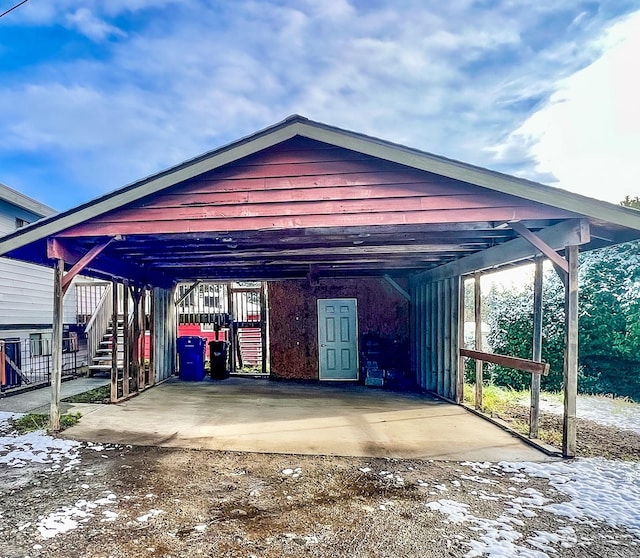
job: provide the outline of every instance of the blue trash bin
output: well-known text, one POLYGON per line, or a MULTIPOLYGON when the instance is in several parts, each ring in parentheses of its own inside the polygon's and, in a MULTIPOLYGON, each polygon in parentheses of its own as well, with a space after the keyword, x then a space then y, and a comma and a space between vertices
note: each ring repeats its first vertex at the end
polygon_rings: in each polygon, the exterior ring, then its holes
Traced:
POLYGON ((177 339, 177 350, 179 358, 179 378, 186 381, 202 381, 205 376, 205 353, 206 339, 195 336, 182 336, 177 339))

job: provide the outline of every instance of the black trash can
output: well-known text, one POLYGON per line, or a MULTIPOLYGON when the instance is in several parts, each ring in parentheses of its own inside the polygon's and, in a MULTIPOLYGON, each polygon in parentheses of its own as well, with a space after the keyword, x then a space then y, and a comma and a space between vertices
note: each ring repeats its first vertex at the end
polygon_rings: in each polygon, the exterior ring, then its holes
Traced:
POLYGON ((179 358, 179 375, 180 379, 188 381, 202 381, 205 376, 205 361, 204 356, 206 339, 195 336, 182 336, 177 339, 177 350, 179 358))
POLYGON ((228 343, 225 341, 209 341, 210 367, 210 375, 212 379, 221 380, 228 378, 229 374, 227 370, 227 365, 228 343))

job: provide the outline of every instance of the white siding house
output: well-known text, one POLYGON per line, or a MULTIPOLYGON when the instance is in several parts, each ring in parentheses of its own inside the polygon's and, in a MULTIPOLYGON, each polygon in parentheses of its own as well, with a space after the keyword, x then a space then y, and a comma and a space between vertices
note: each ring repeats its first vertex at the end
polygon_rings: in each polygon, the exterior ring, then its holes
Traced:
MULTIPOLYGON (((42 334, 43 339, 51 333, 53 298, 53 270, 40 266, 0 257, 0 339, 14 339, 29 340, 31 334, 42 334)), ((12 232, 21 227, 55 213, 51 208, 0 184, 0 237, 12 232)), ((64 324, 76 324, 76 289, 70 288, 64 300, 64 324)))

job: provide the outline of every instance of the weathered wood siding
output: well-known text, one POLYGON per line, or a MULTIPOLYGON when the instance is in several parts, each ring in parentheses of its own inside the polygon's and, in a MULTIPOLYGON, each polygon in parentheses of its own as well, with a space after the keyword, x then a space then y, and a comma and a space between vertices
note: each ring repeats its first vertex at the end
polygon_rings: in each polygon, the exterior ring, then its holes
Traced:
POLYGON ((59 236, 252 230, 270 228, 284 228, 441 223, 571 217, 572 213, 425 172, 416 170, 344 149, 301 138, 296 138, 205 174, 64 231, 59 236))
POLYGON ((459 351, 461 336, 461 277, 454 277, 440 281, 420 283, 411 287, 411 327, 412 367, 419 385, 422 389, 433 392, 450 400, 459 401, 462 395, 460 361, 459 351))
POLYGON ((383 279, 360 279, 356 280, 322 280, 317 286, 312 286, 306 281, 269 282, 269 337, 271 361, 271 375, 275 378, 318 380, 318 355, 317 300, 324 298, 357 298, 359 336, 361 341, 364 334, 373 334, 392 341, 399 347, 404 347, 408 367, 409 313, 408 302, 383 279))
MULTIPOLYGON (((27 326, 35 326, 31 328, 38 331, 47 326, 51 329, 53 301, 53 269, 0 257, 0 337, 5 335, 1 330, 9 330, 11 326, 19 326, 13 328, 25 331, 24 335, 28 336, 27 326)), ((0 199, 0 236, 13 232, 16 227, 16 217, 29 222, 34 222, 41 217, 0 199)), ((76 322, 76 308, 75 289, 71 288, 65 297, 63 320, 65 324, 76 322)))
POLYGON ((154 320, 153 327, 153 365, 155 382, 161 381, 171 376, 176 371, 176 346, 177 328, 176 313, 173 289, 153 288, 153 296, 154 320))

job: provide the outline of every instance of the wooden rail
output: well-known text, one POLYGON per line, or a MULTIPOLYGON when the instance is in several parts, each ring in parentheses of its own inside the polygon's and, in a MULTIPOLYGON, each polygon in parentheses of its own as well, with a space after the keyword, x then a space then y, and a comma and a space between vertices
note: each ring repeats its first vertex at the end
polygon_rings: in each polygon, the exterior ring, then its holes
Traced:
POLYGON ((93 310, 90 319, 86 325, 85 330, 87 337, 88 360, 90 364, 97 353, 98 349, 112 317, 112 305, 111 284, 109 284, 102 290, 100 299, 93 310))
POLYGON ((460 355, 482 361, 489 362, 507 367, 525 371, 536 374, 548 375, 550 366, 548 363, 538 362, 522 358, 496 354, 466 349, 460 349, 460 355))

